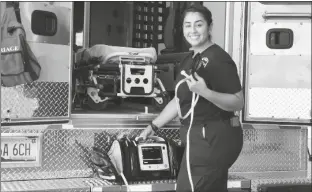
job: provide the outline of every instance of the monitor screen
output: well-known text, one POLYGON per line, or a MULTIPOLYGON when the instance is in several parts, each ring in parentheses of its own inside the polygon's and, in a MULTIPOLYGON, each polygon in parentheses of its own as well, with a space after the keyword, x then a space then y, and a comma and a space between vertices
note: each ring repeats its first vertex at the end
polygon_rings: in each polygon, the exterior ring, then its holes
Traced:
POLYGON ((144 164, 163 164, 162 151, 160 146, 155 146, 153 147, 142 147, 143 163, 144 164))

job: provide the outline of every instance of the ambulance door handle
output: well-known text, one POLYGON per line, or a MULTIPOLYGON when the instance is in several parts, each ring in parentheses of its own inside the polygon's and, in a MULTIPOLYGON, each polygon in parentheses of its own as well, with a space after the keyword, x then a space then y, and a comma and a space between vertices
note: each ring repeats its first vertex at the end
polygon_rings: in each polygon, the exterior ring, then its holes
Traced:
POLYGON ((288 49, 292 47, 293 43, 293 32, 291 29, 283 28, 272 28, 267 31, 266 38, 266 43, 269 48, 274 49, 288 49))
POLYGON ((271 32, 270 35, 270 45, 274 46, 279 45, 283 43, 283 40, 281 39, 282 33, 284 31, 273 31, 275 32, 271 32))
POLYGON ((284 17, 291 18, 306 18, 310 19, 311 17, 311 13, 278 13, 270 12, 266 12, 261 16, 265 19, 274 18, 286 18, 284 17))
POLYGON ((270 35, 270 44, 273 45, 279 44, 279 37, 280 33, 278 32, 272 32, 270 35))

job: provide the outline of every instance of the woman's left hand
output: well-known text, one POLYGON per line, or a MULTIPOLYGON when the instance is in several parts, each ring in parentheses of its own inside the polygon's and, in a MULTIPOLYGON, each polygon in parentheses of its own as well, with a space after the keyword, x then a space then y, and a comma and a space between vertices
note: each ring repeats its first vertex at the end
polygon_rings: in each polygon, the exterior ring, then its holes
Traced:
POLYGON ((201 77, 195 72, 194 75, 197 80, 197 82, 193 77, 192 75, 190 78, 188 78, 186 82, 187 82, 188 86, 191 91, 196 93, 200 95, 203 91, 207 89, 207 86, 203 78, 201 77))

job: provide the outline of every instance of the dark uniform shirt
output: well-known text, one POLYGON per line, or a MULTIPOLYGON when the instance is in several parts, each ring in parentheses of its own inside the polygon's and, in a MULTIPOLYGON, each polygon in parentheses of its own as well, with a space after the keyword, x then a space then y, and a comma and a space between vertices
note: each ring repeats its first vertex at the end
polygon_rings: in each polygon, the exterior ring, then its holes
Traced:
MULTIPOLYGON (((208 61, 208 63, 201 62, 198 69, 196 71, 198 75, 202 77, 205 81, 208 88, 214 91, 222 93, 228 93, 233 94, 238 92, 241 90, 241 86, 237 71, 237 67, 232 59, 229 54, 216 44, 214 44, 205 50, 200 54, 202 60, 208 61)), ((194 110, 194 115, 193 124, 203 124, 209 120, 224 119, 228 119, 235 114, 232 112, 228 112, 221 109, 206 99, 200 96, 198 101, 194 110)), ((192 97, 192 93, 189 89, 186 82, 180 85, 177 92, 177 95, 180 101, 181 112, 183 116, 188 112, 191 106, 192 97)), ((181 67, 179 72, 184 69, 189 75, 189 72, 192 67, 194 60, 192 57, 194 55, 189 54, 180 65, 181 67)), ((179 73, 177 79, 176 84, 185 77, 179 73)), ((190 121, 190 115, 186 120, 181 123, 190 121)))

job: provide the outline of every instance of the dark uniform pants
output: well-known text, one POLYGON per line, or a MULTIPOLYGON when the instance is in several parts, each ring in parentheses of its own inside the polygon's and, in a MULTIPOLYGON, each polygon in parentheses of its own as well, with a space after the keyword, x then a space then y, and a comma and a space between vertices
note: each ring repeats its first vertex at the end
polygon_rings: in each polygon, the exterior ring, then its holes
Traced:
MULTIPOLYGON (((229 120, 221 120, 217 121, 211 121, 203 125, 193 125, 190 134, 190 165, 194 191, 197 192, 226 192, 227 190, 228 170, 237 159, 241 151, 243 144, 243 133, 241 127, 232 127, 229 120)), ((187 173, 186 158, 186 150, 185 150, 181 164, 177 180, 177 192, 190 192, 191 188, 187 173)), ((180 136, 184 145, 186 142, 186 136, 188 125, 186 125, 181 127, 180 132, 180 136)))

